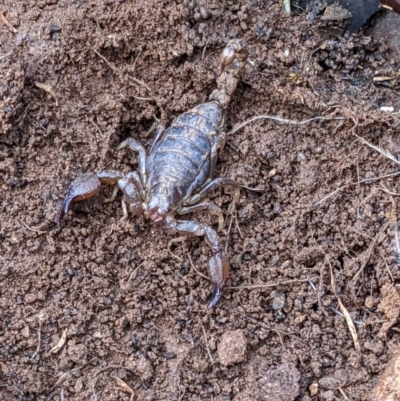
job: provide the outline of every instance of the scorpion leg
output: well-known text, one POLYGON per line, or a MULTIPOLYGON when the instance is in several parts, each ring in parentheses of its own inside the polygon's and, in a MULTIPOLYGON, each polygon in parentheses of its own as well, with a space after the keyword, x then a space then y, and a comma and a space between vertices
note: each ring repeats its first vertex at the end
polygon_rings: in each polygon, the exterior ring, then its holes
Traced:
POLYGON ((235 186, 235 202, 238 203, 240 194, 239 185, 235 181, 225 178, 217 178, 208 182, 195 194, 185 199, 185 203, 192 205, 196 204, 201 199, 205 197, 218 186, 222 185, 225 186, 235 186))
POLYGON ((135 215, 140 215, 143 211, 142 202, 145 197, 145 195, 140 178, 137 172, 131 172, 125 175, 117 171, 111 170, 105 170, 97 174, 102 184, 116 185, 111 197, 105 200, 105 203, 115 200, 118 190, 122 191, 124 195, 121 204, 123 213, 122 222, 128 218, 128 211, 135 215))
MULTIPOLYGON (((142 214, 144 210, 143 207, 143 199, 141 195, 141 192, 136 183, 129 176, 133 176, 133 173, 129 173, 129 174, 118 182, 118 186, 122 191, 124 195, 122 199, 121 203, 123 214, 121 221, 127 220, 128 216, 128 211, 136 216, 142 214)), ((140 180, 136 172, 136 177, 140 184, 140 180)))
POLYGON ((213 177, 215 172, 216 166, 219 156, 222 152, 225 146, 226 140, 226 135, 225 133, 221 133, 218 139, 211 149, 211 163, 210 178, 213 177))
POLYGON ((209 227, 201 225, 192 221, 187 221, 168 219, 167 223, 167 227, 183 234, 189 234, 197 236, 204 236, 213 253, 213 255, 209 261, 208 269, 213 285, 213 292, 211 300, 208 306, 210 309, 218 302, 229 277, 230 266, 228 259, 217 235, 215 231, 209 227))
POLYGON ((156 131, 149 151, 148 154, 151 154, 155 146, 158 142, 165 129, 165 128, 162 123, 158 122, 155 122, 152 127, 150 132, 152 132, 154 130, 156 131))
POLYGON ((146 153, 145 149, 139 142, 132 138, 127 138, 127 139, 118 145, 116 149, 120 150, 128 146, 131 150, 136 151, 139 153, 139 160, 138 160, 140 175, 142 182, 143 186, 146 186, 147 181, 146 166, 146 153))
POLYGON ((182 215, 198 211, 207 209, 212 214, 218 216, 218 223, 219 221, 218 231, 221 231, 223 227, 224 221, 223 213, 222 212, 220 208, 213 203, 209 202, 203 202, 190 206, 184 206, 180 207, 177 211, 177 214, 182 215))

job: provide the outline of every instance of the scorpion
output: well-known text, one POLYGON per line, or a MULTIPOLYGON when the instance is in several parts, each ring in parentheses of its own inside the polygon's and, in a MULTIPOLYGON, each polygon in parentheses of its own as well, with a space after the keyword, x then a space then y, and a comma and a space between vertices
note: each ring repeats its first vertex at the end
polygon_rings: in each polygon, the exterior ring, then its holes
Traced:
POLYGON ((231 97, 237 86, 247 60, 248 54, 246 43, 241 39, 233 39, 228 42, 221 54, 216 88, 211 94, 208 102, 200 104, 178 116, 167 130, 160 124, 156 125, 156 132, 148 154, 140 142, 132 138, 128 138, 117 147, 117 151, 127 147, 138 153, 138 162, 139 172, 134 171, 126 174, 115 170, 106 170, 95 173, 90 172, 78 176, 71 184, 56 218, 56 223, 60 225, 62 220, 72 204, 92 197, 99 192, 102 184, 114 186, 111 197, 103 202, 114 201, 120 189, 123 193, 122 202, 123 221, 128 218, 128 212, 136 216, 143 215, 154 223, 163 223, 167 229, 185 235, 204 237, 212 252, 208 265, 209 274, 213 285, 212 297, 208 307, 212 308, 220 299, 229 276, 230 266, 227 255, 215 230, 210 227, 196 222, 176 219, 175 215, 182 215, 201 210, 207 210, 212 214, 219 216, 220 229, 223 218, 221 210, 214 203, 201 201, 218 186, 233 186, 238 190, 238 185, 235 181, 225 178, 213 178, 219 154, 225 145, 226 134, 224 130, 225 112, 231 97))

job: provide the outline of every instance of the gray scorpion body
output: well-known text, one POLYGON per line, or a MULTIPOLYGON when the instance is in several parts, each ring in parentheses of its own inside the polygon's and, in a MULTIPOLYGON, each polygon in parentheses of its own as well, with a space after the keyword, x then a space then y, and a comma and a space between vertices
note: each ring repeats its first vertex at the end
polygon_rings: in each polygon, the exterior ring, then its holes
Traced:
POLYGON ((143 215, 154 222, 163 222, 168 229, 187 235, 204 236, 213 253, 209 263, 209 271, 214 288, 212 298, 209 307, 214 306, 220 298, 229 275, 229 261, 215 231, 210 227, 201 225, 193 221, 177 220, 174 215, 183 215, 194 211, 206 209, 219 217, 220 229, 224 219, 221 210, 212 202, 199 202, 218 185, 237 185, 234 181, 222 178, 212 179, 219 152, 225 144, 224 121, 224 112, 236 87, 247 58, 246 44, 240 40, 233 40, 228 43, 221 56, 220 75, 217 81, 218 88, 211 94, 209 102, 201 104, 178 116, 166 131, 159 125, 148 156, 142 145, 132 138, 125 139, 116 149, 128 147, 139 153, 139 173, 133 172, 126 174, 112 170, 82 174, 72 184, 55 221, 60 224, 71 204, 91 197, 98 193, 102 184, 115 185, 115 189, 111 198, 105 201, 111 201, 115 199, 119 190, 123 192, 122 204, 123 212, 123 220, 127 218, 129 212, 135 215, 143 215))
POLYGON ((223 119, 223 110, 219 102, 209 102, 197 106, 191 110, 180 115, 165 132, 160 141, 156 144, 147 160, 146 170, 150 172, 148 181, 150 205, 154 203, 156 199, 160 199, 160 205, 177 204, 177 199, 181 200, 195 192, 202 186, 211 175, 213 159, 211 155, 219 149, 221 139, 220 130, 223 119))

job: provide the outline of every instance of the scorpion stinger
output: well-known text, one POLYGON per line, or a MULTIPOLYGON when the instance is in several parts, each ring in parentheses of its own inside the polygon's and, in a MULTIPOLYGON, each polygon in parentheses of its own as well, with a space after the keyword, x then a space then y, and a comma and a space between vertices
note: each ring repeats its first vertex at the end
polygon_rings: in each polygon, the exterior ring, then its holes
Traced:
POLYGON ((245 42, 239 38, 229 42, 222 53, 220 61, 220 73, 217 79, 217 89, 213 91, 208 102, 200 104, 180 115, 174 120, 169 128, 164 131, 162 125, 158 124, 154 141, 148 153, 136 139, 128 138, 117 147, 118 151, 127 147, 138 154, 139 173, 131 172, 126 174, 113 170, 107 170, 96 173, 88 173, 76 178, 70 187, 56 220, 59 225, 72 204, 95 195, 100 189, 101 184, 114 185, 114 191, 109 201, 114 200, 118 191, 123 191, 122 201, 123 219, 127 218, 128 214, 143 215, 154 223, 163 223, 167 229, 182 234, 204 237, 212 252, 208 265, 209 274, 213 285, 213 293, 209 307, 213 307, 220 299, 229 276, 230 267, 228 258, 215 229, 193 221, 177 220, 176 216, 182 216, 192 212, 205 209, 218 217, 220 228, 223 224, 223 213, 214 203, 205 200, 208 194, 218 186, 228 185, 238 187, 237 183, 225 178, 213 178, 219 153, 223 148, 226 137, 224 130, 225 111, 238 83, 245 66, 248 54, 245 42))

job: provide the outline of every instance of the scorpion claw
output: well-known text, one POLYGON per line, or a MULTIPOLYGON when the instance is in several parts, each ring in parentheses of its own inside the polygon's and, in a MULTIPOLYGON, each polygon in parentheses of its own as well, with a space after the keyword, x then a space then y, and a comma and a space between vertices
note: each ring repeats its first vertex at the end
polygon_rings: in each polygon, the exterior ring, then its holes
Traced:
POLYGON ((208 306, 208 308, 214 307, 221 297, 225 286, 229 276, 230 267, 228 259, 224 251, 220 251, 210 259, 209 264, 209 272, 213 285, 213 292, 211 300, 208 306))
POLYGON ((72 183, 60 209, 55 220, 58 225, 60 225, 62 220, 65 215, 69 210, 71 204, 77 202, 85 200, 95 195, 99 192, 101 183, 99 179, 95 174, 91 173, 87 173, 77 177, 72 183))

